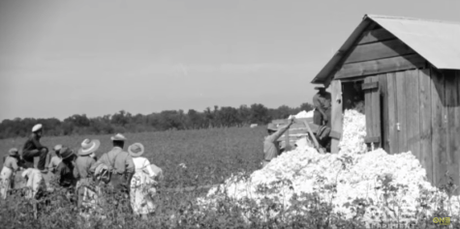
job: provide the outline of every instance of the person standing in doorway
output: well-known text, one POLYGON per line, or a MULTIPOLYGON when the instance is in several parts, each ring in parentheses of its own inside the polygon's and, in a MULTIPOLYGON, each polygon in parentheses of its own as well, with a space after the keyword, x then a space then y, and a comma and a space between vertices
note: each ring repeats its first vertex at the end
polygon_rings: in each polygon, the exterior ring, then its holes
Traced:
POLYGON ((42 145, 40 141, 42 137, 43 133, 43 128, 42 124, 38 124, 32 127, 32 133, 28 140, 24 144, 22 153, 22 157, 24 161, 24 168, 34 168, 34 158, 39 157, 37 168, 39 170, 43 173, 47 173, 47 169, 49 161, 49 153, 48 148, 42 145))
POLYGON ((313 98, 313 105, 315 109, 314 114, 313 120, 314 124, 318 125, 319 126, 328 125, 326 126, 331 127, 331 93, 327 92, 325 88, 321 86, 317 87, 314 88, 319 92, 315 94, 313 98))

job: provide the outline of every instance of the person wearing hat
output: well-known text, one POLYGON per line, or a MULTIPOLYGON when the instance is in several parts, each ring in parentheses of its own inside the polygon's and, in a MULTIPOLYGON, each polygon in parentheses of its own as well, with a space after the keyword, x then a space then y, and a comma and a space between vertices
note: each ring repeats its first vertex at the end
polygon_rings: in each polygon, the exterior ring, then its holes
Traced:
POLYGON ((321 126, 325 123, 329 128, 331 125, 331 93, 327 92, 325 88, 321 86, 315 87, 315 89, 319 91, 314 95, 313 100, 313 105, 315 109, 313 119, 313 123, 319 126, 321 126))
POLYGON ((18 164, 19 160, 19 153, 17 148, 11 148, 8 153, 8 155, 5 159, 0 175, 0 185, 1 194, 2 198, 6 199, 7 195, 8 192, 11 187, 12 181, 12 177, 14 180, 14 175, 19 168, 18 164))
POLYGON ((144 146, 140 143, 134 143, 128 147, 128 151, 133 161, 135 168, 135 173, 131 182, 130 189, 130 198, 131 206, 135 215, 141 215, 144 219, 147 218, 147 215, 154 212, 155 207, 153 201, 153 195, 157 192, 154 186, 156 183, 154 179, 156 175, 152 169, 150 161, 146 158, 142 156, 144 152, 144 146), (147 192, 144 190, 148 190, 147 192))
POLYGON ((74 153, 71 149, 67 147, 63 147, 60 152, 61 158, 62 160, 55 171, 56 179, 61 187, 67 188, 68 192, 71 193, 71 190, 75 187, 76 183, 76 179, 74 175, 75 159, 76 155, 74 153))
POLYGON ((278 129, 273 123, 268 124, 267 128, 268 134, 269 135, 264 138, 264 159, 262 163, 261 163, 263 167, 270 162, 273 158, 277 157, 280 153, 280 147, 278 139, 286 132, 294 122, 296 120, 293 118, 291 118, 289 124, 283 127, 278 129))
POLYGON ((91 139, 86 139, 81 143, 81 147, 78 151, 78 157, 75 162, 74 175, 77 180, 76 191, 78 195, 78 206, 81 207, 83 203, 83 199, 87 199, 84 195, 89 192, 88 187, 93 187, 91 168, 96 162, 96 161, 92 155, 95 155, 100 146, 100 141, 96 139, 90 140, 91 139))
POLYGON ((130 181, 134 173, 134 164, 132 159, 128 152, 123 150, 126 139, 122 134, 117 134, 111 138, 113 145, 112 150, 107 153, 104 153, 98 161, 91 167, 90 172, 96 175, 99 175, 94 173, 99 164, 104 164, 110 168, 110 173, 111 173, 109 181, 111 187, 115 190, 120 191, 126 194, 130 193, 129 192, 129 187, 130 181))
POLYGON ((34 158, 39 157, 37 168, 44 173, 46 173, 49 162, 49 155, 48 148, 39 143, 43 133, 43 128, 42 124, 36 124, 32 129, 32 133, 28 140, 24 144, 22 152, 22 157, 24 161, 24 167, 29 168, 34 168, 34 158))
POLYGON ((59 144, 53 148, 54 153, 55 151, 55 156, 52 157, 49 163, 48 170, 49 172, 53 173, 55 172, 57 167, 61 162, 62 160, 60 156, 60 150, 61 150, 63 146, 59 144))

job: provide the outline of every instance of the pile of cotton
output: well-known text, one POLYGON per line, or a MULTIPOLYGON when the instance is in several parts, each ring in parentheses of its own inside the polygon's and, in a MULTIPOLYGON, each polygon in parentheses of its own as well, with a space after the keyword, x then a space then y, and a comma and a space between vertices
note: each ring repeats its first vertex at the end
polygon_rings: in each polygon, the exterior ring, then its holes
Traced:
MULTIPOLYGON (((377 223, 383 221, 413 222, 434 213, 442 203, 449 205, 449 215, 460 215, 460 203, 458 197, 450 198, 427 182, 426 173, 417 159, 411 152, 390 155, 381 149, 367 152, 363 141, 365 134, 365 122, 362 114, 354 111, 346 111, 344 119, 344 131, 340 154, 321 154, 306 144, 292 151, 286 152, 273 160, 263 168, 254 172, 248 177, 234 176, 218 187, 211 189, 206 197, 197 201, 204 206, 211 206, 219 199, 223 198, 232 200, 239 205, 244 204, 243 200, 250 199, 259 204, 268 199, 287 209, 292 206, 292 197, 296 195, 297 201, 307 200, 313 195, 319 198, 320 202, 330 204, 335 215, 345 219, 358 219, 368 223, 377 223)), ((276 216, 279 212, 274 211, 269 215, 276 216)))
POLYGON ((343 132, 341 140, 339 143, 339 152, 343 154, 365 153, 367 151, 367 147, 363 140, 366 136, 366 122, 365 115, 355 110, 345 110, 343 120, 343 132))

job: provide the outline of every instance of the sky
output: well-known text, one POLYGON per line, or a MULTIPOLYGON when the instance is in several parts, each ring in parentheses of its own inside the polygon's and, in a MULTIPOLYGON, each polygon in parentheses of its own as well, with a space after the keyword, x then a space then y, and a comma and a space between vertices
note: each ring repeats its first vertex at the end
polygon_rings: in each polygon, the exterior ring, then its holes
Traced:
POLYGON ((311 81, 359 24, 365 14, 375 14, 455 21, 460 21, 460 0, 387 0, 383 1, 359 0, 325 0, 317 1, 295 0, 177 0, 122 1, 118 0, 77 1, 47 0, 1 0, 0 5, 0 120, 26 117, 63 119, 74 114, 85 114, 90 117, 112 114, 122 110, 135 114, 148 114, 164 110, 193 109, 200 111, 215 105, 237 107, 243 104, 261 103, 270 108, 286 105, 296 107, 305 102, 310 103, 315 92, 311 81))

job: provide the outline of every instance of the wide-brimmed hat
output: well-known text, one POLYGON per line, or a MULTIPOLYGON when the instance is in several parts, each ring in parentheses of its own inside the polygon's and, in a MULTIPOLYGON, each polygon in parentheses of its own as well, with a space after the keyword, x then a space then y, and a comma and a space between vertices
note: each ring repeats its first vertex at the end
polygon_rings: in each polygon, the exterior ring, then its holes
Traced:
POLYGON ((126 139, 124 135, 123 137, 123 135, 119 133, 117 134, 116 135, 111 137, 111 140, 114 141, 125 141, 126 139))
POLYGON ((67 159, 74 155, 73 151, 69 148, 67 147, 63 147, 61 150, 60 154, 62 159, 63 160, 67 159))
POLYGON ((56 145, 55 146, 53 149, 55 152, 56 150, 56 152, 61 150, 63 146, 60 144, 56 145))
POLYGON ((32 131, 33 133, 37 132, 42 129, 43 125, 42 127, 42 124, 37 124, 33 126, 32 131))
POLYGON ((133 144, 128 147, 128 151, 131 156, 133 157, 137 157, 141 156, 144 152, 144 146, 140 143, 135 143, 133 144))
POLYGON ((78 151, 78 155, 83 156, 85 156, 90 154, 94 152, 98 149, 100 145, 100 141, 96 139, 90 140, 91 139, 86 139, 81 143, 81 147, 78 151))
POLYGON ((9 156, 15 156, 19 155, 19 152, 17 148, 11 148, 8 153, 9 156))
POLYGON ((268 130, 277 131, 278 129, 276 125, 272 123, 269 123, 267 126, 267 128, 268 130))

